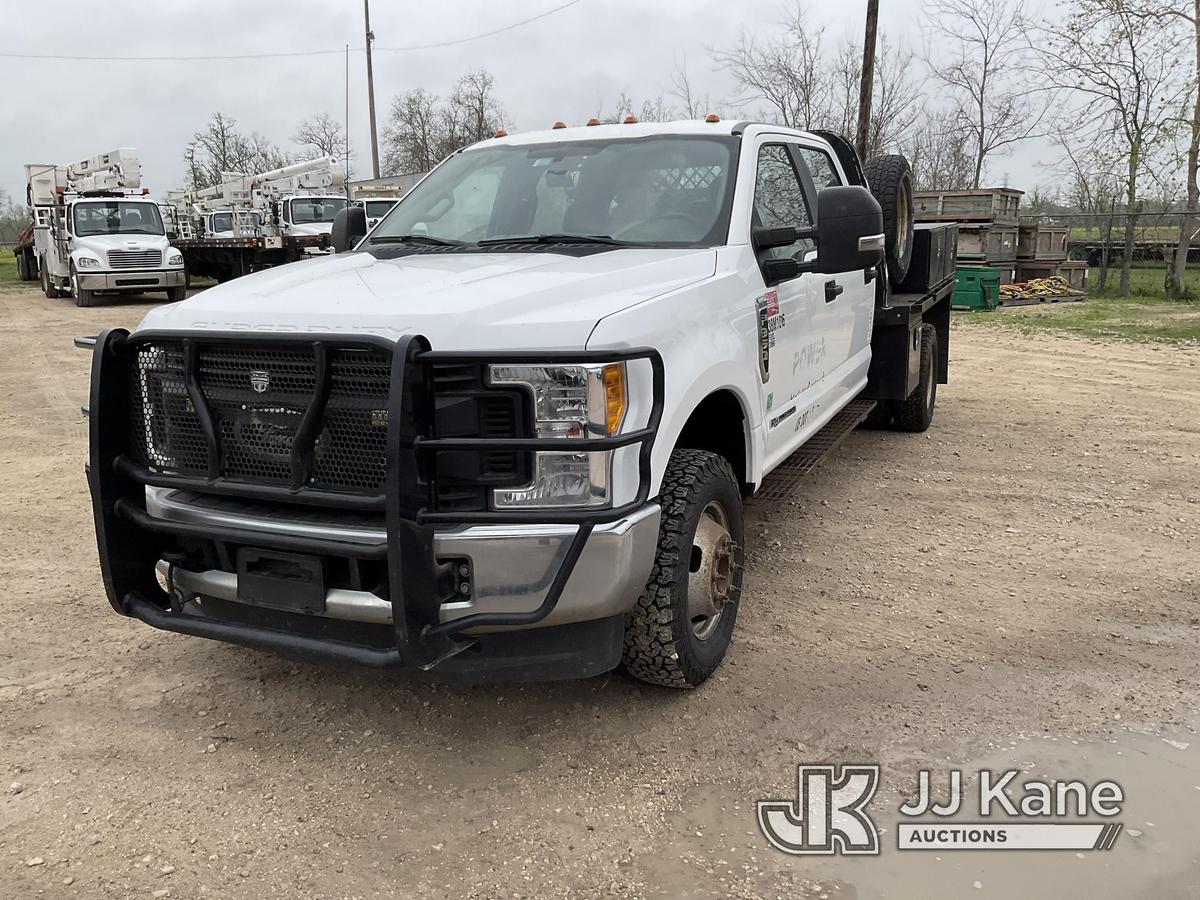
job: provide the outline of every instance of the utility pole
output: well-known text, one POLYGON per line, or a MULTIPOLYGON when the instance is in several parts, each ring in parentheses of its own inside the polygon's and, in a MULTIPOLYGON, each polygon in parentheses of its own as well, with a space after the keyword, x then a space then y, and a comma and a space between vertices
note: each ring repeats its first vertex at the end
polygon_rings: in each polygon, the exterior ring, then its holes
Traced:
POLYGON ((874 76, 874 70, 878 16, 878 0, 867 0, 866 24, 864 41, 856 140, 856 150, 861 160, 866 158, 869 135, 874 76))
POLYGON ((345 79, 344 83, 345 93, 344 145, 344 172, 346 176, 345 189, 348 201, 350 198, 349 169, 348 159, 349 155, 349 110, 350 106, 349 75, 350 64, 349 59, 350 48, 348 42, 345 46, 345 79))
POLYGON ((374 37, 370 27, 369 16, 369 0, 364 0, 365 43, 369 114, 371 137, 372 163, 373 178, 377 179, 380 177, 373 77, 371 47, 374 37))

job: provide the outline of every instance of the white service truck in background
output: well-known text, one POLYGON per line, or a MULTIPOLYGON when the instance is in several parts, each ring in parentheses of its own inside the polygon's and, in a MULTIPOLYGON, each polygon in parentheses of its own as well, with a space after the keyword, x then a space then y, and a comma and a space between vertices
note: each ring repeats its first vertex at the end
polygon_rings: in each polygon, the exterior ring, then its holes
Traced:
POLYGON ((221 183, 202 189, 169 192, 166 201, 175 207, 179 233, 175 244, 184 254, 189 276, 210 277, 222 281, 328 251, 333 219, 346 206, 344 170, 335 157, 320 157, 258 174, 224 173, 221 183))
POLYGON ((103 580, 113 609, 158 628, 313 658, 334 658, 444 680, 547 679, 596 675, 620 665, 641 680, 682 689, 703 683, 726 655, 739 609, 747 543, 742 502, 758 494, 774 500, 859 423, 921 432, 932 422, 937 384, 946 381, 953 270, 946 229, 913 232, 910 172, 901 156, 861 164, 850 145, 834 134, 710 118, 702 122, 596 125, 502 136, 457 151, 430 173, 369 234, 363 208, 340 212, 333 234, 336 256, 251 275, 149 313, 135 332, 115 328, 77 342, 93 349, 89 478, 103 580))
POLYGON ((26 164, 27 200, 34 213, 33 250, 43 291, 49 299, 69 294, 79 307, 93 306, 98 295, 164 291, 170 301, 183 299, 186 291, 183 256, 168 241, 161 211, 142 186, 140 162, 135 150, 122 148, 67 165, 26 164))

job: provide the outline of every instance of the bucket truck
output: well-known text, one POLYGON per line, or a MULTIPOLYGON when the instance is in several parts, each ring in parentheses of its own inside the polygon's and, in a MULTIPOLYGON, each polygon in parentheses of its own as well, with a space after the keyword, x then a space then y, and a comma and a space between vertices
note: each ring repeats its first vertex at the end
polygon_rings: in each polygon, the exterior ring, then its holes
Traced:
POLYGON ((254 175, 225 171, 219 184, 197 190, 170 192, 167 200, 177 209, 180 239, 176 243, 185 256, 189 275, 213 277, 219 281, 304 258, 308 254, 327 252, 334 215, 348 204, 344 196, 344 170, 334 157, 321 157, 254 175))
POLYGON ((27 200, 34 212, 33 247, 42 288, 48 298, 70 295, 80 307, 93 306, 98 295, 164 291, 171 301, 182 300, 186 293, 183 257, 167 238, 160 209, 141 185, 141 164, 135 150, 122 148, 67 165, 26 164, 27 200))

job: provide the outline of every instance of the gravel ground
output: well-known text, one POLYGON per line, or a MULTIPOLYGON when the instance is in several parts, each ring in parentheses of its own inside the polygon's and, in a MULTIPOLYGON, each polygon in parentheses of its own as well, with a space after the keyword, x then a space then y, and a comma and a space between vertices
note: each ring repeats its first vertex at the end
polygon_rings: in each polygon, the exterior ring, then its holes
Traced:
MULTIPOLYGON (((1056 754, 1069 764, 1085 739, 1127 741, 1134 730, 1189 740, 1198 707, 1200 624, 1200 351, 1011 334, 964 326, 953 329, 952 384, 940 390, 937 421, 925 436, 859 431, 781 507, 750 506, 751 551, 735 644, 721 672, 701 690, 681 693, 643 687, 618 674, 585 682, 461 689, 406 684, 372 673, 299 665, 259 652, 158 632, 113 614, 102 594, 83 474, 88 357, 69 338, 110 325, 134 326, 149 305, 136 303, 81 310, 21 285, 0 289, 0 481, 3 596, 0 619, 0 895, 7 897, 775 897, 931 896, 908 881, 877 889, 868 869, 816 859, 792 860, 769 848, 754 825, 754 799, 794 797, 796 763, 880 761, 886 778, 907 784, 918 765, 970 764, 1024 739, 1055 738, 1056 754)), ((1192 840, 1155 896, 1184 896, 1199 883, 1192 840)), ((1132 840, 1115 848, 1107 865, 1140 872, 1148 860, 1132 840)), ((1195 833, 1200 811, 1182 817, 1195 833)), ((1003 871, 981 885, 1001 888, 1003 871)))

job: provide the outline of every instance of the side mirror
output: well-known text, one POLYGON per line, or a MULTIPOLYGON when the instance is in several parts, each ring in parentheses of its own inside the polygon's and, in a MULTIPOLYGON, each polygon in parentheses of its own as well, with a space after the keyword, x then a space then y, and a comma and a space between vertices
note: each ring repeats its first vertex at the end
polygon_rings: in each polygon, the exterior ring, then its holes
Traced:
POLYGON ((885 245, 882 210, 879 204, 866 188, 859 186, 837 186, 824 188, 818 192, 817 203, 818 239, 815 271, 822 274, 832 274, 857 270, 873 269, 883 261, 885 245))
POLYGON ((331 232, 331 245, 335 253, 347 252, 352 249, 367 232, 367 223, 364 209, 360 207, 346 207, 336 213, 331 232))

